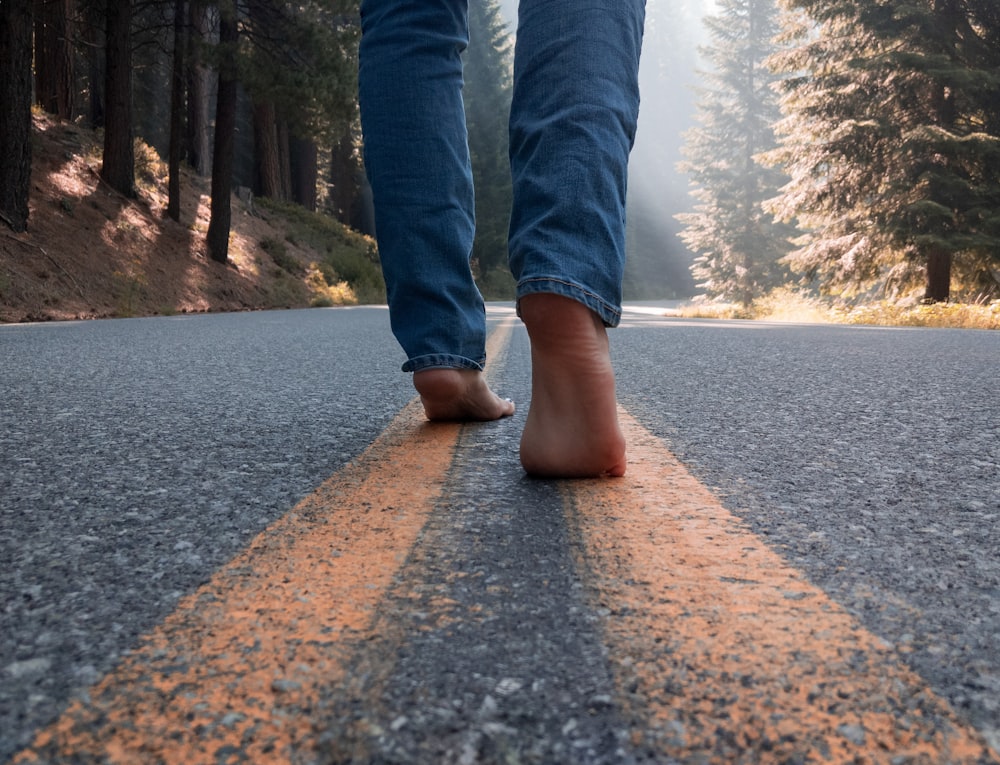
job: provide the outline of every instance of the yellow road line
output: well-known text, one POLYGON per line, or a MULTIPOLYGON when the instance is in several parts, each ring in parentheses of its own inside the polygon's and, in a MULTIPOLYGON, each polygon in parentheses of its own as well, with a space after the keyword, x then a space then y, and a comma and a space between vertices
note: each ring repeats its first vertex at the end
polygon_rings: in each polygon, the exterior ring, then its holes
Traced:
MULTIPOLYGON (((621 479, 561 483, 571 521, 584 542, 577 558, 600 612, 625 716, 634 722, 634 744, 664 761, 724 763, 792 761, 954 763, 1000 760, 892 651, 742 525, 670 455, 663 444, 623 411, 620 416, 629 442, 629 473, 621 479)), ((248 548, 176 609, 127 659, 14 758, 15 763, 77 761, 124 763, 307 762, 324 730, 314 711, 331 707, 330 695, 354 698, 359 686, 347 673, 362 665, 377 642, 384 650, 397 637, 379 633, 379 607, 413 548, 445 487, 460 426, 427 424, 414 400, 365 453, 260 535, 248 548)), ((510 319, 492 333, 488 354, 495 359, 510 337, 510 319)), ((362 694, 361 706, 378 703, 362 694)))
MULTIPOLYGON (((445 484, 460 425, 426 423, 419 400, 412 401, 356 462, 341 471, 260 535, 243 553, 217 572, 207 584, 180 602, 176 610, 112 673, 90 690, 88 701, 75 701, 56 722, 39 732, 30 747, 15 756, 14 763, 81 761, 122 763, 293 762, 316 745, 310 710, 315 708, 324 690, 344 685, 346 664, 358 644, 369 638, 376 607, 408 555, 445 484)), ((508 319, 491 334, 488 351, 492 357, 507 342, 512 322, 508 319)))
POLYGON ((814 762, 891 763, 968 763, 997 760, 978 733, 963 724, 887 646, 776 554, 729 512, 638 422, 622 410, 621 417, 629 447, 629 472, 623 479, 567 483, 562 488, 585 549, 579 560, 592 584, 592 598, 602 614, 612 665, 628 715, 636 720, 636 746, 651 748, 659 758, 702 763, 814 762))

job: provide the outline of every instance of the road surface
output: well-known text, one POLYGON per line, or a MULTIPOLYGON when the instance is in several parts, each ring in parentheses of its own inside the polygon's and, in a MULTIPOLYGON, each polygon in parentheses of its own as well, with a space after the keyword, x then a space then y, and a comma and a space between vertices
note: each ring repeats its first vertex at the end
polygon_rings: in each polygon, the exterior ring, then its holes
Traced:
POLYGON ((611 336, 631 466, 622 480, 557 482, 526 479, 516 462, 517 443, 528 401, 527 337, 508 306, 491 306, 490 374, 497 389, 521 405, 515 417, 499 423, 462 426, 424 423, 381 307, 0 327, 0 762, 448 762, 463 763, 1000 762, 1000 427, 996 409, 1000 333, 687 321, 637 307, 611 336))

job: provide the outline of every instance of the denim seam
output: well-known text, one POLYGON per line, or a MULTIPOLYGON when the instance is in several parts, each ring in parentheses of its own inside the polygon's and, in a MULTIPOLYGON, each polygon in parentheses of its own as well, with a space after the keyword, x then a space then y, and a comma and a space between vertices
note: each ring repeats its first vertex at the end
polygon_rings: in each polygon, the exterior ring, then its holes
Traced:
POLYGON ((614 307, 599 295, 588 289, 578 284, 555 277, 530 277, 519 282, 516 288, 519 294, 519 298, 524 296, 520 295, 521 287, 530 284, 547 282, 561 285, 568 287, 585 295, 591 298, 607 309, 610 314, 620 321, 621 315, 621 310, 614 307))
POLYGON ((467 357, 455 354, 443 353, 433 353, 420 355, 407 360, 402 366, 402 371, 407 372, 421 371, 426 369, 439 368, 468 369, 483 371, 485 359, 481 362, 477 362, 467 357))

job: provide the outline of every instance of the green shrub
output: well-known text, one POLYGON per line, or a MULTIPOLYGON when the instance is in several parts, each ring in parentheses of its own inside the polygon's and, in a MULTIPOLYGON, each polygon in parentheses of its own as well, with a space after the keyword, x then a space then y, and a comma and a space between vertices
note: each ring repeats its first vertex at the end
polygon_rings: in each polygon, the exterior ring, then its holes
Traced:
POLYGON ((305 269, 301 263, 295 258, 288 254, 287 248, 284 243, 271 237, 267 237, 259 242, 259 247, 268 254, 276 265, 283 271, 293 275, 300 275, 304 273, 305 269))
POLYGON ((373 239, 354 231, 327 215, 311 212, 297 204, 266 199, 258 202, 263 209, 281 216, 286 227, 285 240, 299 246, 308 247, 322 254, 322 259, 316 266, 329 287, 336 288, 345 281, 358 303, 385 303, 385 288, 379 263, 377 249, 373 239))

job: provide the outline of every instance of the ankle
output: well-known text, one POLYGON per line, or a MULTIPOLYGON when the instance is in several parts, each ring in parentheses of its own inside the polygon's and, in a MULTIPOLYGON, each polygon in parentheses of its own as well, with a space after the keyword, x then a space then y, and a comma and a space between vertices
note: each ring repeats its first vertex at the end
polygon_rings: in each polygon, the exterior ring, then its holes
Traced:
POLYGON ((573 323, 578 322, 603 327, 603 323, 595 312, 582 303, 572 298, 553 293, 532 293, 521 298, 518 303, 518 311, 522 320, 528 328, 550 328, 556 330, 566 326, 568 320, 573 323))
POLYGON ((571 298, 549 293, 538 293, 523 297, 519 306, 521 316, 529 335, 533 349, 540 350, 546 354, 559 356, 581 354, 591 361, 595 353, 604 354, 608 352, 608 340, 605 326, 597 314, 583 304, 571 298))
POLYGON ((442 368, 431 368, 414 373, 413 383, 421 399, 428 419, 435 421, 485 421, 498 419, 513 414, 515 408, 513 402, 499 398, 488 386, 482 372, 472 369, 442 368))
POLYGON ((418 393, 422 398, 434 400, 447 400, 463 395, 467 385, 461 370, 453 368, 431 368, 415 372, 413 376, 413 384, 418 393))

